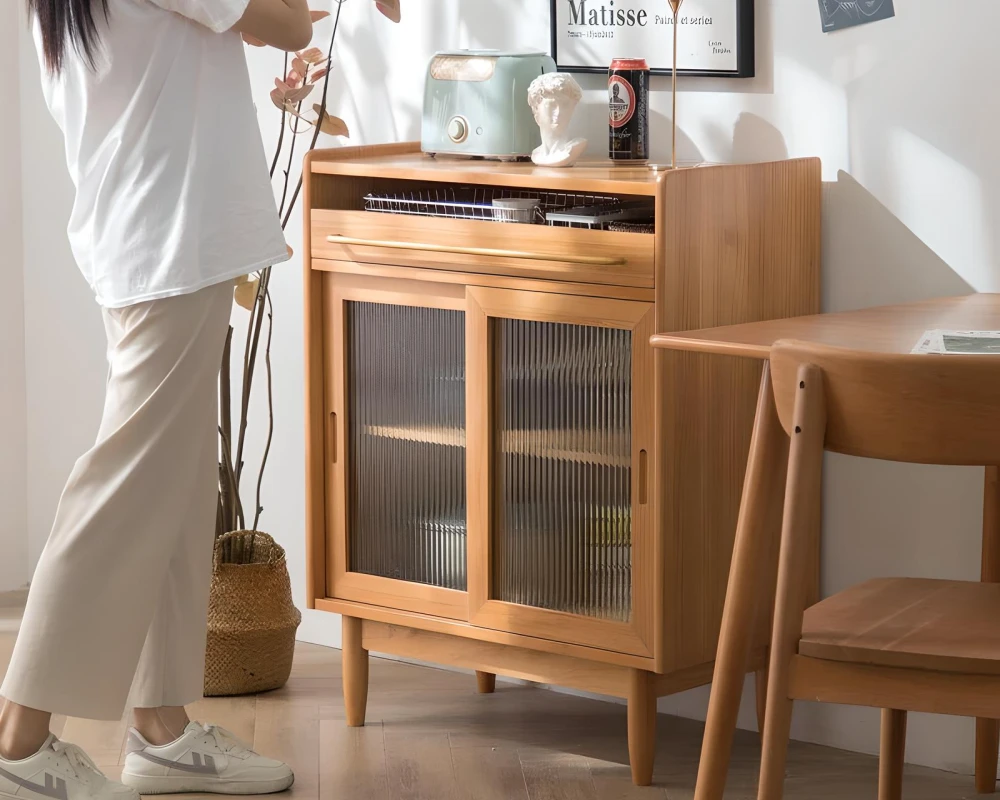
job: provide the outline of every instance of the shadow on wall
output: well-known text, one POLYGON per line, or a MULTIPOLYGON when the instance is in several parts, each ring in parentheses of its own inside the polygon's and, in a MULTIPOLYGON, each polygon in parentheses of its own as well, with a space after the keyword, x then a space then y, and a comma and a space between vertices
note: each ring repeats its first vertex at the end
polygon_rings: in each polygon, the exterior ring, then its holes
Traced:
POLYGON ((971 293, 974 289, 885 206, 847 172, 840 171, 836 182, 825 183, 823 198, 823 311, 837 311, 971 293))

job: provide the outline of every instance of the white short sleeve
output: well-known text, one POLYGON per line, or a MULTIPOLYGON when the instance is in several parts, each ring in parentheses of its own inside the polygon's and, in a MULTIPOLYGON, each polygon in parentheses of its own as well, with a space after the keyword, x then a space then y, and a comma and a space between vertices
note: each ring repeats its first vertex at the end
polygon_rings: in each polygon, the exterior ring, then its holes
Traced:
POLYGON ((247 8, 249 0, 151 0, 157 5, 165 9, 179 14, 199 23, 217 33, 221 33, 230 29, 241 19, 247 8))

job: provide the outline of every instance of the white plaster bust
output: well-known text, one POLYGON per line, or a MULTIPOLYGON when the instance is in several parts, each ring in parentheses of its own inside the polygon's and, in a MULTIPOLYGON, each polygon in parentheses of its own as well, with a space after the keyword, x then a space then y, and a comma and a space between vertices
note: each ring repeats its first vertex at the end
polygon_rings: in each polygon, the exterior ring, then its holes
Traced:
POLYGON ((581 138, 569 139, 567 135, 570 122, 576 107, 582 98, 581 88, 569 73, 548 73, 540 76, 531 83, 528 90, 528 101, 541 132, 542 144, 532 152, 532 160, 536 165, 551 167, 569 167, 578 160, 586 148, 587 140, 581 138))

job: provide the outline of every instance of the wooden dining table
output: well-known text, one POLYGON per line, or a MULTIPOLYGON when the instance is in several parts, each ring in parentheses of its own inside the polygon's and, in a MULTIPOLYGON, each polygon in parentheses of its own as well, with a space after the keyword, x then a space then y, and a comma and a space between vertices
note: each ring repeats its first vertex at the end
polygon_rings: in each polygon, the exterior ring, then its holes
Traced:
MULTIPOLYGON (((781 339, 824 344, 862 351, 909 354, 927 330, 1000 330, 1000 294, 975 294, 844 312, 797 317, 651 336, 652 346, 666 350, 737 356, 765 360, 742 497, 694 800, 722 800, 753 635, 761 614, 773 609, 789 441, 776 416, 767 361, 773 344, 781 339)), ((1000 483, 997 468, 986 468, 981 580, 1000 583, 1000 483)), ((980 720, 976 728, 976 788, 981 794, 995 791, 1000 724, 995 720, 980 720)), ((814 591, 818 596, 819 534, 816 530, 814 591)))

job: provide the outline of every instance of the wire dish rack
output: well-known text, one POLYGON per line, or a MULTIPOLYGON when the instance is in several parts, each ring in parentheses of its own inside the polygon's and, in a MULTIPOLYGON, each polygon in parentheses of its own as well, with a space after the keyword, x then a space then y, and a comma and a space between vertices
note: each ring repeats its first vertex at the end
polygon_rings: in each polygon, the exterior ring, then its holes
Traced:
POLYGON ((606 223, 593 215, 594 208, 605 210, 609 216, 621 220, 621 215, 614 212, 623 208, 621 199, 613 196, 597 194, 566 192, 541 192, 484 187, 454 187, 450 186, 402 193, 382 194, 369 194, 364 197, 365 211, 406 215, 502 222, 512 222, 570 227, 605 228, 606 223), (589 215, 576 221, 567 212, 575 208, 587 209, 589 215), (560 211, 557 219, 549 219, 548 214, 560 211))

